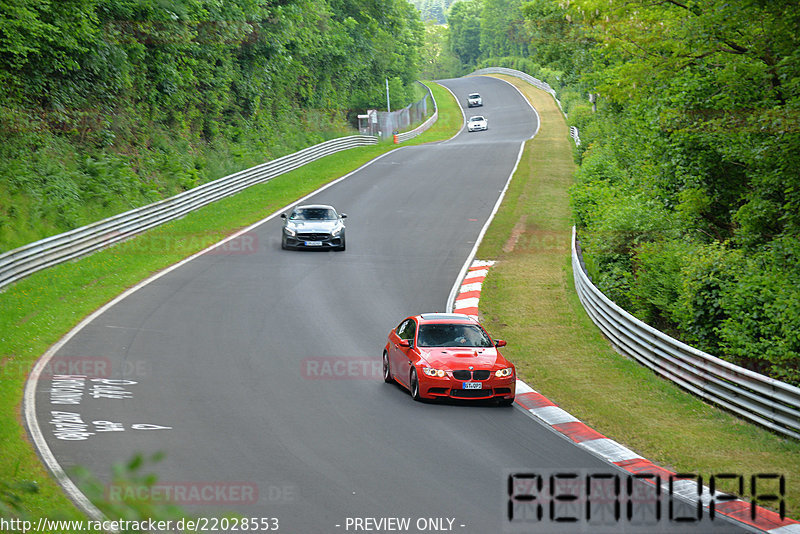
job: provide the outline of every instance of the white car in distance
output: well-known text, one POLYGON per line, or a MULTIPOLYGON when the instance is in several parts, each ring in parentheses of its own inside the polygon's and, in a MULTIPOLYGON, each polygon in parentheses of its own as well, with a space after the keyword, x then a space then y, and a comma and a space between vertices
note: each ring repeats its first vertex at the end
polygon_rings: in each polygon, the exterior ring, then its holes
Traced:
POLYGON ((468 119, 467 123, 467 127, 469 132, 485 130, 488 130, 488 123, 487 119, 483 116, 473 116, 468 119))

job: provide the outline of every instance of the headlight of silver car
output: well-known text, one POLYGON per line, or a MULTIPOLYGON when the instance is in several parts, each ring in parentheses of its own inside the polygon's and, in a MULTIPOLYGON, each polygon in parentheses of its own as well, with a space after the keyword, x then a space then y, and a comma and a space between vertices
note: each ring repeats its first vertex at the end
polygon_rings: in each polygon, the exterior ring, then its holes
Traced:
POLYGON ((296 234, 296 230, 288 226, 286 226, 285 228, 284 226, 284 231, 289 235, 294 237, 296 234))
POLYGON ((331 235, 334 236, 334 237, 339 235, 344 228, 343 226, 337 226, 332 230, 331 235))

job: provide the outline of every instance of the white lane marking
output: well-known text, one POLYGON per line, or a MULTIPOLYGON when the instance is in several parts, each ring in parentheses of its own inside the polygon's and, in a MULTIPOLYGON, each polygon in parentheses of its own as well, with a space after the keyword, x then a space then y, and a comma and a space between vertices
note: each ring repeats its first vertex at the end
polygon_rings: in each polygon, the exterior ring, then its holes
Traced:
POLYGON ((473 307, 478 307, 479 298, 475 297, 471 297, 469 298, 456 299, 455 304, 455 309, 461 309, 473 307))
MULTIPOLYGON (((536 128, 533 134, 527 139, 521 142, 516 161, 500 194, 496 203, 481 231, 459 274, 456 279, 450 293, 446 306, 446 311, 451 311, 454 309, 453 305, 460 286, 464 279, 470 266, 474 260, 479 246, 483 238, 495 216, 505 196, 512 179, 517 169, 527 141, 534 138, 538 132, 540 127, 540 118, 535 108, 519 89, 509 82, 497 78, 493 78, 503 82, 514 88, 522 97, 524 102, 528 104, 536 117, 536 128)), ((459 107, 462 112, 462 117, 464 114, 463 108, 459 107)))
POLYGON ((469 271, 465 277, 465 281, 466 280, 477 278, 485 278, 488 274, 488 269, 477 269, 469 271))
POLYGON ((347 178, 387 156, 406 147, 399 147, 373 159, 351 172, 325 185, 313 192, 276 211, 267 217, 190 256, 142 281, 121 294, 88 316, 45 352, 37 361, 26 382, 23 399, 23 412, 25 425, 43 462, 66 493, 88 516, 98 521, 107 519, 102 514, 69 478, 47 444, 36 413, 36 391, 39 379, 49 362, 58 351, 77 334, 106 311, 127 297, 156 280, 200 256, 244 234, 277 217, 282 213, 347 178))
POLYGON ((539 393, 523 381, 518 379, 516 382, 516 386, 515 390, 517 395, 521 395, 527 393, 539 393))
POLYGON ((606 459, 613 463, 634 459, 638 459, 642 457, 625 447, 615 441, 608 438, 600 438, 598 439, 590 440, 577 443, 578 446, 585 448, 606 459))
POLYGON ((535 408, 529 410, 531 413, 541 419, 548 424, 552 426, 553 425, 577 421, 579 420, 564 410, 557 406, 545 406, 547 407, 535 408))
POLYGON ((770 534, 800 534, 800 523, 793 524, 787 525, 766 531, 770 534))
POLYGON ((460 289, 459 294, 462 293, 473 291, 481 291, 482 286, 482 282, 474 282, 476 283, 463 284, 460 289))

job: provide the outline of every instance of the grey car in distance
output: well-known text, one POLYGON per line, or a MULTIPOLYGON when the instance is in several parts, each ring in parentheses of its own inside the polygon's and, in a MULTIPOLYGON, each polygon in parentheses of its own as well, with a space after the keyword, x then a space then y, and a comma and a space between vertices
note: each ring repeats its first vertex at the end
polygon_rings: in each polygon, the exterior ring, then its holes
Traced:
POLYGON ((348 216, 344 214, 339 214, 332 206, 319 204, 297 206, 288 214, 281 214, 284 223, 282 231, 282 249, 293 249, 304 248, 345 250, 346 246, 345 239, 345 227, 343 219, 348 216))

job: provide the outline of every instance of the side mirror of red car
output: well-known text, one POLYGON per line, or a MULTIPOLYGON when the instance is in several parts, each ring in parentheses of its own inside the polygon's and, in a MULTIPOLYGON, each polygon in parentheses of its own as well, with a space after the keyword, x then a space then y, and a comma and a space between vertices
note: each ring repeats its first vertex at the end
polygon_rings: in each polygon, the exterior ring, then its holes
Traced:
POLYGON ((496 340, 495 342, 495 346, 498 347, 503 347, 507 345, 506 341, 504 340, 496 340))
POLYGON ((405 339, 401 339, 398 343, 399 346, 406 347, 411 347, 411 343, 410 341, 405 339))

